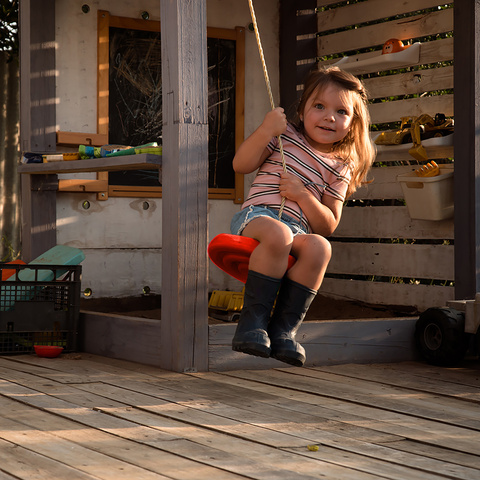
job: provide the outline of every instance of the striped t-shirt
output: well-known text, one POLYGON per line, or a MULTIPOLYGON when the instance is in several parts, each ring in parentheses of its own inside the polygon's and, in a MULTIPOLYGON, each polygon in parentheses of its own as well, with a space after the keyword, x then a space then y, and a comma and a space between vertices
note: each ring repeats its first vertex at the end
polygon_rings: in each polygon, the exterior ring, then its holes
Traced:
MULTIPOLYGON (((289 124, 285 133, 281 135, 287 171, 298 176, 311 193, 321 202, 323 195, 329 195, 344 202, 349 182, 351 178, 351 169, 348 164, 332 155, 319 152, 312 148, 301 133, 289 124)), ((282 200, 279 190, 279 182, 283 169, 280 151, 277 136, 268 144, 267 148, 271 153, 259 169, 242 208, 252 205, 265 205, 276 209, 280 208, 282 200)), ((287 199, 284 208, 284 212, 302 224, 306 231, 311 232, 310 224, 297 203, 287 199)))

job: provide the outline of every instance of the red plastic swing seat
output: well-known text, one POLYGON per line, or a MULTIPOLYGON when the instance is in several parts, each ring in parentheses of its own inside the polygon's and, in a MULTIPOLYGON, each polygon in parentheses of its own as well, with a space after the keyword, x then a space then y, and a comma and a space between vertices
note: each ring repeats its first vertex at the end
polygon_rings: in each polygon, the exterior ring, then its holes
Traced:
MULTIPOLYGON (((251 238, 238 235, 228 234, 219 234, 210 241, 207 249, 209 257, 215 265, 225 272, 243 283, 247 280, 250 255, 259 243, 257 240, 251 238)), ((289 255, 288 264, 288 269, 292 267, 296 260, 292 255, 289 255)))

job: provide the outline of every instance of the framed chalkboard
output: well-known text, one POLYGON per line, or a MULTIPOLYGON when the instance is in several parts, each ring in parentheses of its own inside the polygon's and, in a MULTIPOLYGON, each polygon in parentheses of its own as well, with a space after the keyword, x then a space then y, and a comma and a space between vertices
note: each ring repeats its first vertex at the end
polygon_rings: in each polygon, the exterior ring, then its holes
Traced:
MULTIPOLYGON (((98 69, 99 89, 99 131, 103 128, 108 135, 110 144, 137 146, 152 142, 161 144, 162 124, 161 41, 159 22, 111 16, 102 10, 99 14, 99 65, 98 69)), ((244 28, 236 29, 207 29, 208 72, 209 172, 209 197, 214 198, 230 198, 237 202, 243 202, 243 176, 233 173, 232 160, 237 147, 243 141, 244 81, 244 28)), ((109 172, 109 196, 161 196, 161 191, 157 176, 151 171, 109 172)))

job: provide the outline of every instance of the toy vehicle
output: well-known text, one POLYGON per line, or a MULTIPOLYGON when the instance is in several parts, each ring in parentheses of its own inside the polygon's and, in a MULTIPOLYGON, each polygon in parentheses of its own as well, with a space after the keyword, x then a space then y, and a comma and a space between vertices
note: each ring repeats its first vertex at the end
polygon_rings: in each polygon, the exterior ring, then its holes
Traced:
POLYGON ((439 308, 430 308, 421 314, 415 328, 415 338, 416 344, 421 354, 426 361, 435 365, 450 366, 454 365, 463 359, 470 348, 477 357, 480 352, 480 293, 477 293, 474 300, 455 300, 447 302, 447 306, 439 308))
POLYGON ((424 148, 421 144, 421 141, 431 138, 445 136, 454 132, 454 123, 453 119, 447 119, 444 114, 437 113, 434 118, 427 114, 423 114, 417 117, 402 117, 399 130, 386 132, 382 132, 375 140, 376 145, 396 145, 408 143, 413 143, 413 147, 409 150, 410 155, 420 161, 427 161, 428 157, 424 148))

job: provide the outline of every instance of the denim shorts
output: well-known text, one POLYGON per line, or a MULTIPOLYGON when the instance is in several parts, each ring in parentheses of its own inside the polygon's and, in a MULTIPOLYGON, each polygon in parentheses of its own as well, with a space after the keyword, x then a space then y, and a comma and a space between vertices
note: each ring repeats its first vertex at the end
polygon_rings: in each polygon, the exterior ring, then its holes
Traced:
MULTIPOLYGON (((250 205, 235 214, 232 219, 230 228, 232 234, 241 235, 244 229, 249 222, 255 218, 264 216, 279 220, 278 215, 279 211, 271 207, 260 205, 250 205)), ((305 228, 303 226, 299 221, 284 213, 282 213, 281 221, 291 229, 294 236, 298 234, 306 234, 305 228)))

